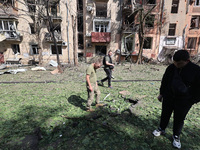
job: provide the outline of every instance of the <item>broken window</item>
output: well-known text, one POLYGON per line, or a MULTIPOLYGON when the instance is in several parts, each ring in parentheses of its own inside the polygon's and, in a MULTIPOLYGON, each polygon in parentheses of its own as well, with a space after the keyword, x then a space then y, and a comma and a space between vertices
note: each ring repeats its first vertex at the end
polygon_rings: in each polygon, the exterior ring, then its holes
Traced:
POLYGON ((32 13, 35 12, 36 12, 36 7, 35 0, 27 0, 28 11, 32 13))
POLYGON ((147 4, 156 4, 156 0, 147 0, 147 4))
POLYGON ((96 17, 107 17, 107 3, 105 3, 97 2, 96 5, 96 17))
POLYGON ((144 49, 151 49, 152 47, 152 42, 153 38, 151 37, 146 37, 144 40, 143 50, 144 49))
POLYGON ((15 6, 15 0, 0 0, 0 4, 2 4, 8 6, 15 6))
MULTIPOLYGON (((57 54, 55 45, 51 45, 51 54, 57 54)), ((62 46, 61 45, 57 45, 58 51, 59 54, 62 55, 62 46)))
POLYGON ((30 55, 35 55, 39 54, 38 45, 36 44, 32 44, 34 45, 31 45, 30 55))
POLYGON ((196 0, 195 2, 195 6, 200 6, 200 0, 196 0))
POLYGON ((190 28, 199 28, 200 26, 200 22, 199 24, 200 18, 200 16, 192 16, 191 21, 190 28))
POLYGON ((79 33, 78 34, 78 47, 79 49, 83 49, 84 48, 83 43, 83 34, 79 33))
POLYGON ((175 34, 176 28, 176 24, 169 24, 169 28, 168 35, 170 36, 174 36, 175 34))
POLYGON ((151 28, 155 26, 154 25, 155 15, 150 15, 146 17, 145 22, 145 27, 151 28))
POLYGON ((19 44, 12 44, 11 46, 14 54, 20 54, 20 49, 19 44))
POLYGON ((59 5, 59 1, 53 1, 52 3, 51 1, 50 12, 52 16, 57 16, 60 9, 59 5))
POLYGON ((12 21, 0 20, 0 30, 7 31, 15 31, 15 22, 12 21))
POLYGON ((78 26, 78 31, 81 32, 83 32, 83 14, 81 15, 82 14, 78 14, 78 24, 77 28, 78 26))
POLYGON ((82 12, 83 8, 83 0, 78 0, 77 6, 77 10, 81 10, 82 12))
POLYGON ((172 2, 171 13, 178 13, 179 0, 173 0, 172 2))
POLYGON ((95 22, 95 32, 108 32, 108 22, 95 22))
POLYGON ((35 34, 36 33, 35 29, 34 24, 29 24, 30 26, 31 34, 35 34))
POLYGON ((188 38, 187 49, 195 49, 196 47, 197 38, 195 37, 190 37, 188 38))
POLYGON ((97 55, 101 55, 102 56, 106 55, 106 48, 107 50, 106 46, 95 46, 95 50, 97 55))

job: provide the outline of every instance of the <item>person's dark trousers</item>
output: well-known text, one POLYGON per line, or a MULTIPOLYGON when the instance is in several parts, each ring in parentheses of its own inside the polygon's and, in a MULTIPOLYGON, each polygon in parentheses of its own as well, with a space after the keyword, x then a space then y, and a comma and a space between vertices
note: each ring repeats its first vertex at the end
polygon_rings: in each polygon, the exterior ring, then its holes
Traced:
POLYGON ((104 70, 106 73, 107 77, 101 80, 103 82, 107 80, 108 80, 108 87, 112 86, 111 85, 111 83, 112 71, 109 69, 104 69, 104 70))
POLYGON ((160 123, 160 127, 163 131, 166 128, 169 122, 172 112, 174 112, 173 128, 173 135, 175 135, 179 136, 183 127, 185 118, 190 109, 192 105, 192 103, 188 100, 184 99, 186 100, 180 99, 181 100, 175 99, 163 99, 162 108, 161 119, 160 123))

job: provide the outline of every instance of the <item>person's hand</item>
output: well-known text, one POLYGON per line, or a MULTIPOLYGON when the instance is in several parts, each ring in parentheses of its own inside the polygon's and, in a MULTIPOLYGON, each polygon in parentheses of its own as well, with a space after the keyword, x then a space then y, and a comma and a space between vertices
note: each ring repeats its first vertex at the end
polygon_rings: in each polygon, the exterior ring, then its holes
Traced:
POLYGON ((161 102, 162 102, 163 98, 163 97, 164 96, 160 95, 156 98, 161 102))
POLYGON ((88 90, 93 91, 93 88, 91 87, 88 88, 90 89, 88 90))

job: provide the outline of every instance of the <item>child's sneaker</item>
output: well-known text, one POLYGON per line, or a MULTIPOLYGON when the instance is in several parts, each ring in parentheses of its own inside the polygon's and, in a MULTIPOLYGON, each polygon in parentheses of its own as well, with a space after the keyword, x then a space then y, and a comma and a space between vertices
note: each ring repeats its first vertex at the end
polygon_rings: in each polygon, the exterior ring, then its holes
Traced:
POLYGON ((179 137, 175 135, 174 137, 173 135, 173 146, 176 148, 180 149, 181 147, 180 138, 179 137))
POLYGON ((165 135, 163 134, 165 134, 165 130, 162 130, 161 128, 157 128, 159 129, 154 130, 152 134, 155 136, 165 135))

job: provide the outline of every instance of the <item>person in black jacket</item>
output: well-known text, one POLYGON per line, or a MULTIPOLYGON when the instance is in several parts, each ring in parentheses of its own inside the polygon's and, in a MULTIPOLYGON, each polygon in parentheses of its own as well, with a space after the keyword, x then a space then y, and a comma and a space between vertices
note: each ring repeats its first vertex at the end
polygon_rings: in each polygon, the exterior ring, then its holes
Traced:
POLYGON ((101 80, 101 84, 103 85, 103 81, 104 83, 107 79, 108 81, 108 87, 111 88, 112 88, 111 84, 112 72, 113 68, 114 70, 114 64, 112 64, 112 60, 111 55, 112 57, 112 51, 111 50, 107 53, 109 54, 105 56, 103 60, 104 70, 106 73, 107 77, 101 80))
POLYGON ((177 148, 181 148, 180 137, 181 131, 183 127, 184 121, 186 116, 193 104, 198 103, 200 100, 200 67, 189 60, 190 57, 188 52, 185 50, 179 50, 174 54, 173 59, 174 63, 168 66, 163 76, 161 83, 160 91, 160 95, 158 96, 158 100, 162 102, 162 110, 160 123, 160 127, 157 129, 153 131, 153 135, 156 136, 160 136, 161 134, 165 134, 165 130, 169 122, 172 112, 174 112, 173 129, 173 146, 177 148))

